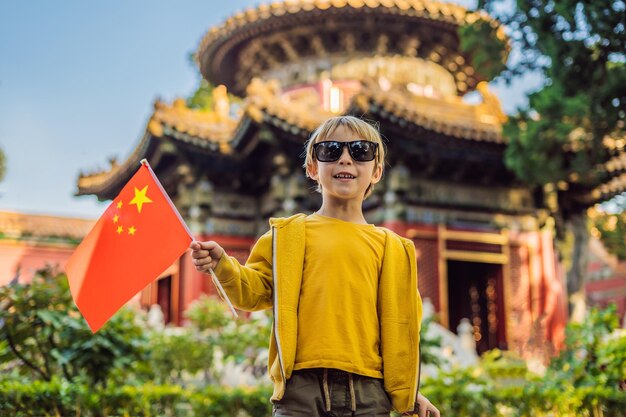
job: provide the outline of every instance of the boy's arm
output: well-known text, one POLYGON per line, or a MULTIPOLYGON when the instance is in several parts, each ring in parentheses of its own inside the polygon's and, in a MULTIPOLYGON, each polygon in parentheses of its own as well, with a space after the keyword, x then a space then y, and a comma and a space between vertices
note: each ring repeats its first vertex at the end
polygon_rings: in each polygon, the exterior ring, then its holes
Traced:
POLYGON ((271 258, 272 260, 271 233, 267 233, 260 238, 254 246, 245 265, 241 265, 236 258, 229 256, 216 242, 193 242, 191 246, 193 260, 197 270, 209 274, 208 268, 213 268, 217 277, 233 305, 239 309, 249 311, 262 310, 272 307, 272 295, 273 287, 271 258))

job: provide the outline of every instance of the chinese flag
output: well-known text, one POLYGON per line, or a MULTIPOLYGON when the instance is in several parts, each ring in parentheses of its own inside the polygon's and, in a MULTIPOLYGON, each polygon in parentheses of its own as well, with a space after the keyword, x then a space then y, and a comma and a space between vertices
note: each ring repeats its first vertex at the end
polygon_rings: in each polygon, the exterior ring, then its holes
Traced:
POLYGON ((148 164, 144 162, 139 169, 109 206, 69 259, 66 270, 73 299, 94 333, 128 301, 176 261, 188 247, 193 238, 179 214, 148 164))

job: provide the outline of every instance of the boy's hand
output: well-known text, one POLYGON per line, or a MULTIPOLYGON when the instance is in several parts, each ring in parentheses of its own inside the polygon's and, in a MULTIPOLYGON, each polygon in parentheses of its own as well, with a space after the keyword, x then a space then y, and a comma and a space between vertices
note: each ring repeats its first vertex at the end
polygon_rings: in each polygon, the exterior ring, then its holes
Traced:
POLYGON ((194 241, 190 245, 192 260, 198 272, 209 273, 209 269, 215 269, 219 261, 225 252, 223 248, 220 245, 213 241, 202 242, 194 241))
POLYGON ((420 417, 440 417, 440 413, 438 409, 425 397, 420 393, 418 392, 417 398, 417 402, 419 406, 419 414, 415 413, 403 413, 402 416, 408 416, 417 415, 420 417))

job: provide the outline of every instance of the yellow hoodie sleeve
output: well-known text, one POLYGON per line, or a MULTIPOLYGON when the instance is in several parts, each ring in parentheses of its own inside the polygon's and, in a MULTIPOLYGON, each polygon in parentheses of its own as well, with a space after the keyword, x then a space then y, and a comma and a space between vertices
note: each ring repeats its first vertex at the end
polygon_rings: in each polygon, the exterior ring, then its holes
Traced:
POLYGON ((379 284, 378 311, 381 329, 380 351, 383 361, 383 373, 385 389, 391 398, 394 409, 399 412, 405 412, 413 409, 419 384, 419 366, 420 356, 419 349, 422 306, 417 284, 417 271, 414 246, 412 241, 400 237, 392 231, 388 231, 384 257, 379 284))
POLYGON ((247 311, 254 311, 267 309, 272 306, 272 294, 273 290, 272 269, 272 235, 270 230, 256 242, 245 265, 241 265, 236 258, 224 254, 214 271, 229 298, 236 308, 247 311))

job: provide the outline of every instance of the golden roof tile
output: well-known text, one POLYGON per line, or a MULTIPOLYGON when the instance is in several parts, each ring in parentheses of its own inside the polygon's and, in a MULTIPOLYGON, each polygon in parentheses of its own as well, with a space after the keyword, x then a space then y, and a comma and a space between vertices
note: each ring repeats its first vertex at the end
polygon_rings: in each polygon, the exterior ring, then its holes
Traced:
MULTIPOLYGON (((436 132, 462 139, 470 139, 500 143, 505 142, 502 132, 502 123, 507 120, 495 96, 489 93, 486 83, 479 90, 483 96, 483 103, 476 105, 467 104, 460 98, 439 99, 417 96, 397 88, 384 92, 373 82, 366 82, 361 91, 355 95, 352 101, 354 106, 365 112, 369 111, 371 105, 378 106, 397 116, 436 132)), ((291 125, 311 133, 321 122, 334 114, 296 102, 283 100, 273 83, 254 79, 247 88, 247 112, 255 121, 260 122, 264 114, 284 121, 291 125)))
POLYGON ((261 121, 263 114, 282 120, 293 126, 309 132, 313 131, 316 127, 326 119, 334 115, 332 113, 324 111, 318 107, 313 108, 298 102, 284 100, 280 97, 279 88, 273 81, 266 82, 255 77, 249 85, 246 91, 247 95, 246 101, 248 109, 248 112, 255 121, 261 121))
POLYGON ((177 99, 170 105, 157 100, 154 105, 154 111, 147 126, 151 133, 156 136, 163 136, 163 128, 169 128, 181 133, 186 134, 212 142, 220 143, 227 142, 231 139, 237 125, 237 120, 230 118, 227 113, 228 108, 224 114, 217 111, 197 110, 188 108, 183 99, 177 99))
POLYGON ((95 223, 95 220, 87 219, 18 213, 18 212, 3 212, 0 212, 0 236, 4 239, 48 239, 52 238, 78 240, 82 239, 91 229, 95 223))
POLYGON ((369 82, 355 98, 354 103, 363 111, 369 111, 372 105, 377 105, 389 113, 418 125, 437 132, 462 139, 470 139, 500 143, 504 143, 505 139, 502 135, 502 123, 506 118, 494 96, 489 96, 486 86, 480 87, 485 99, 483 103, 476 105, 471 105, 464 102, 458 97, 451 97, 440 99, 414 95, 399 87, 393 87, 388 91, 383 91, 375 82, 369 82))

